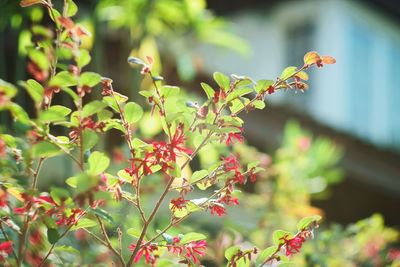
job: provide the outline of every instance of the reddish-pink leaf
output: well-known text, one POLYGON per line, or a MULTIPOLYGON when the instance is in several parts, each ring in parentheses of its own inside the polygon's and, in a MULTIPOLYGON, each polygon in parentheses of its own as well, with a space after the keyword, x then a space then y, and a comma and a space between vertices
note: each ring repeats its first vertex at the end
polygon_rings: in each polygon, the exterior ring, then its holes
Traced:
POLYGON ((327 64, 332 64, 336 63, 336 62, 335 58, 334 58, 330 56, 322 56, 321 59, 322 59, 322 63, 327 64))
POLYGON ((74 26, 74 22, 69 18, 63 17, 59 17, 58 19, 61 25, 65 28, 69 30, 73 28, 74 26))
POLYGON ((23 7, 27 7, 33 5, 42 3, 42 1, 40 0, 23 0, 20 2, 20 6, 23 7))

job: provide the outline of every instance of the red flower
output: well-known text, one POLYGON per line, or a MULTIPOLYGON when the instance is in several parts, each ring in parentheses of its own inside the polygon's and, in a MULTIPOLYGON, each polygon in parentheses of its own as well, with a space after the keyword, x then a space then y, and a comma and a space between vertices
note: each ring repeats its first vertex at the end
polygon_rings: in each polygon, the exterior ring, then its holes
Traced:
POLYGON ((91 93, 92 89, 90 86, 84 85, 82 86, 78 86, 77 88, 77 92, 80 97, 84 97, 87 94, 91 93))
POLYGON ((245 182, 245 176, 240 172, 236 170, 235 171, 234 181, 240 184, 244 184, 245 182))
POLYGON ((269 86, 267 90, 268 94, 271 94, 275 92, 275 87, 271 85, 272 86, 269 86))
POLYGON ((8 241, 0 243, 0 261, 4 260, 8 255, 12 253, 13 249, 12 245, 12 241, 8 241))
POLYGON ((250 182, 255 183, 257 179, 257 175, 255 174, 253 168, 251 171, 250 169, 249 178, 250 182))
MULTIPOLYGON (((145 255, 145 262, 149 264, 153 264, 154 265, 156 261, 156 258, 153 252, 157 250, 158 249, 156 245, 149 244, 140 248, 137 254, 134 259, 134 263, 136 263, 139 261, 143 254, 145 255)), ((136 246, 136 244, 131 244, 129 247, 129 248, 132 252, 135 250, 136 246)))
POLYGON ((185 141, 184 130, 183 132, 184 124, 182 123, 180 123, 176 129, 173 137, 171 141, 171 147, 176 153, 183 152, 189 154, 191 153, 191 150, 187 148, 186 149, 183 145, 185 141))
POLYGON ((79 136, 79 133, 85 129, 91 129, 95 131, 99 131, 102 132, 105 126, 106 126, 104 122, 94 122, 91 117, 87 117, 83 119, 80 124, 81 124, 79 128, 77 127, 73 128, 69 134, 69 136, 72 140, 76 140, 79 136))
POLYGON ((214 203, 210 206, 211 214, 211 215, 215 215, 215 214, 219 216, 221 216, 225 214, 226 212, 225 208, 224 208, 223 204, 218 203, 214 203))
POLYGON ((223 90, 219 90, 214 93, 213 101, 215 104, 219 102, 221 100, 225 100, 226 96, 226 94, 223 90))
POLYGON ((196 264, 199 263, 198 256, 200 257, 204 256, 206 252, 206 248, 207 244, 205 240, 202 240, 198 242, 193 241, 188 244, 185 246, 186 252, 186 257, 191 258, 192 258, 194 263, 196 264))
POLYGON ((112 87, 112 83, 113 81, 111 79, 107 78, 102 78, 101 82, 102 86, 102 94, 103 96, 107 96, 111 95, 113 91, 112 87))
POLYGON ((234 144, 234 140, 235 138, 238 142, 242 143, 244 141, 244 137, 242 136, 243 130, 243 128, 239 128, 240 132, 238 133, 239 132, 233 133, 228 133, 228 136, 226 140, 226 145, 228 146, 234 144))
POLYGON ((173 211, 173 212, 178 209, 179 210, 183 209, 184 208, 185 208, 187 202, 189 202, 189 200, 185 200, 183 197, 179 197, 179 198, 174 199, 169 202, 172 204, 171 210, 173 211))
POLYGON ((236 198, 229 194, 226 194, 217 201, 220 203, 224 203, 229 206, 232 205, 239 205, 239 203, 238 198, 236 198))
POLYGON ((240 165, 236 157, 232 155, 230 155, 230 156, 224 159, 224 166, 226 171, 236 170, 240 168, 240 165))
POLYGON ((51 101, 54 93, 59 93, 60 91, 60 87, 52 86, 50 87, 46 87, 44 91, 44 103, 47 107, 51 101))
POLYGON ((304 241, 305 241, 305 238, 300 235, 296 235, 296 236, 290 239, 282 238, 285 242, 286 256, 289 256, 294 254, 300 252, 300 250, 304 241))

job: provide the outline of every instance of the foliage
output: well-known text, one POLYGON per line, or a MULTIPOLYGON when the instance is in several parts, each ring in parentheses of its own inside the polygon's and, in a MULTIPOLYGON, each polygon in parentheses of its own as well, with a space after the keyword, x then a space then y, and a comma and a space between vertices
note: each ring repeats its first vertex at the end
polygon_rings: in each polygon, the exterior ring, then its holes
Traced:
MULTIPOLYGON (((150 55, 145 58, 129 57, 127 62, 134 67, 140 67, 142 75, 152 84, 151 89, 139 91, 149 105, 149 110, 134 102, 113 88, 113 80, 86 69, 92 59, 82 39, 91 34, 84 26, 71 20, 78 10, 73 0, 66 0, 61 8, 55 7, 50 0, 21 0, 20 5, 24 7, 38 5, 44 8, 54 25, 54 31, 35 24, 25 50, 29 59, 27 68, 32 78, 19 84, 30 96, 35 108, 34 114, 30 114, 14 101, 18 88, 14 85, 0 80, 0 111, 8 112, 15 121, 14 128, 0 135, 1 190, 0 195, 2 242, 0 246, 0 260, 6 265, 29 265, 112 264, 120 266, 130 266, 135 263, 164 266, 174 266, 179 263, 191 266, 200 264, 200 258, 206 256, 208 235, 195 228, 180 224, 185 220, 200 213, 221 217, 226 214, 228 206, 239 205, 238 189, 256 182, 263 170, 257 162, 249 162, 246 167, 235 152, 240 146, 232 145, 243 142, 243 121, 238 114, 265 107, 265 97, 279 90, 306 90, 308 76, 305 71, 314 65, 319 67, 336 62, 333 58, 312 52, 305 54, 303 67, 287 67, 278 79, 254 81, 246 76, 233 75, 229 77, 217 71, 213 76, 217 86, 201 84, 207 97, 205 101, 190 101, 178 87, 166 85, 152 66, 156 63, 150 55), (73 174, 64 181, 70 188, 54 187, 44 190, 37 186, 48 160, 58 156, 67 157, 74 165, 73 174), (113 158, 101 148, 101 139, 105 132, 117 133, 124 137, 128 152, 119 151, 113 158), (60 105, 53 102, 56 93, 70 99, 71 105, 60 105), (159 123, 161 131, 145 132, 153 122, 159 123), (88 95, 101 90, 101 99, 88 101, 88 95), (201 168, 192 173, 197 155, 202 159, 201 168), (212 162, 203 158, 212 150, 217 159, 212 162)), ((301 251, 304 242, 314 237, 314 229, 318 227, 319 215, 304 214, 305 218, 296 217, 296 221, 286 227, 293 229, 297 223, 296 233, 276 229, 272 236, 272 247, 265 249, 232 247, 224 252, 229 266, 248 266, 260 250, 257 265, 277 262, 283 266, 291 264, 292 255, 301 251)), ((154 30, 157 36, 157 23, 176 22, 179 27, 178 17, 157 16, 173 2, 165 0, 156 2, 157 11, 149 26, 141 31, 154 30)), ((319 161, 316 165, 331 171, 335 158, 319 161)), ((202 1, 184 1, 188 12, 201 12, 195 7, 202 1)), ((283 180, 284 170, 292 167, 276 165, 276 170, 282 177, 276 180, 283 180)), ((316 175, 318 171, 306 166, 305 176, 316 175)), ((291 158, 297 158, 289 153, 279 160, 283 164, 291 158)), ((307 156, 313 157, 319 153, 317 148, 307 156)), ((326 174, 325 180, 330 183, 333 176, 326 174)), ((134 5, 140 2, 124 1, 126 5, 134 5)), ((199 14, 192 14, 193 23, 199 14)), ((127 20, 136 17, 121 16, 127 20)))

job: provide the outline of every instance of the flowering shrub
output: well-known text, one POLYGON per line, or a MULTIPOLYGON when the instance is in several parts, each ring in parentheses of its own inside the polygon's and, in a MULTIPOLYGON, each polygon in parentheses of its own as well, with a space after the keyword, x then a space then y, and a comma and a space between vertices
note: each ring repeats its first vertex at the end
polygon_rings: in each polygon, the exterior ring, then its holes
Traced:
MULTIPOLYGON (((114 89, 112 80, 85 69, 91 59, 88 51, 81 46, 82 38, 90 34, 85 28, 71 19, 77 11, 77 7, 72 0, 66 0, 60 12, 47 0, 22 0, 21 6, 41 5, 46 8, 55 28, 54 32, 38 25, 34 26, 35 47, 27 47, 29 60, 27 70, 33 78, 19 84, 31 96, 36 112, 31 116, 13 100, 17 92, 16 86, 0 80, 0 110, 9 111, 23 135, 1 133, 0 138, 1 189, 0 194, 2 242, 0 246, 0 259, 4 265, 21 265, 44 266, 72 261, 68 254, 76 254, 89 237, 107 250, 87 259, 84 254, 75 264, 106 262, 121 266, 143 263, 150 265, 174 266, 177 262, 188 266, 199 265, 207 250, 206 236, 202 233, 181 231, 177 227, 193 214, 205 212, 218 217, 227 215, 227 207, 239 205, 238 188, 248 183, 256 183, 258 174, 264 170, 255 161, 244 166, 233 152, 231 145, 243 142, 243 120, 237 115, 265 107, 265 97, 280 90, 306 90, 308 77, 306 70, 313 66, 335 63, 334 58, 310 52, 305 55, 303 67, 287 67, 276 80, 253 80, 246 76, 233 75, 229 77, 216 71, 213 76, 217 87, 202 83, 207 99, 202 103, 189 101, 179 93, 179 87, 163 85, 163 77, 152 71, 153 59, 149 56, 144 60, 134 57, 128 57, 128 64, 141 67, 141 72, 153 85, 152 89, 140 91, 150 107, 151 118, 161 122, 163 134, 151 140, 141 139, 137 127, 145 113, 142 107, 114 89), (67 157, 75 165, 74 174, 66 180, 71 190, 53 186, 47 193, 37 188, 41 170, 48 159, 60 155, 67 157), (129 153, 116 157, 123 167, 113 170, 110 158, 98 149, 99 137, 109 131, 117 132, 124 137, 129 153), (206 169, 201 169, 191 173, 191 165, 198 154, 213 146, 225 144, 225 149, 217 160, 206 169), (169 222, 165 225, 155 225, 165 203, 169 204, 169 222), (70 98, 72 106, 53 103, 57 93, 70 98), (101 100, 87 101, 98 89, 102 96, 101 100), (65 242, 66 236, 74 235, 74 242, 65 242), (113 210, 120 208, 121 214, 113 214, 113 210)), ((281 263, 288 264, 292 255, 300 252, 304 242, 311 239, 321 217, 317 215, 303 218, 297 224, 297 233, 276 230, 273 235, 273 245, 267 249, 230 247, 225 253, 229 266, 242 266, 257 258, 257 265, 281 263)))

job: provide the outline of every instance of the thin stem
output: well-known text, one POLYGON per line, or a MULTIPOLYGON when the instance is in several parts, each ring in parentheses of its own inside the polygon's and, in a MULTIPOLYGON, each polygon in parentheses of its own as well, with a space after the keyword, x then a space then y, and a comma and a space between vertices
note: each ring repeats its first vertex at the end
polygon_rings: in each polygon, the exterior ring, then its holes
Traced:
MULTIPOLYGON (((132 135, 131 131, 129 127, 129 123, 126 120, 125 116, 124 111, 122 108, 115 95, 112 85, 110 85, 111 89, 111 94, 115 101, 119 112, 122 123, 126 133, 124 135, 126 141, 128 145, 131 157, 131 160, 134 160, 135 156, 135 152, 132 143, 132 135)), ((136 201, 135 205, 137 208, 143 222, 146 223, 146 217, 143 209, 142 208, 140 200, 140 178, 136 176, 136 184, 135 188, 136 192, 136 201)))
POLYGON ((106 246, 115 254, 123 266, 125 265, 125 262, 121 254, 116 250, 113 247, 106 231, 105 226, 103 222, 97 214, 96 217, 100 226, 101 231, 105 239, 106 246))
MULTIPOLYGON (((19 237, 18 253, 17 266, 21 266, 23 260, 22 258, 24 253, 25 247, 24 247, 26 243, 25 240, 26 240, 26 236, 29 230, 29 225, 30 221, 28 217, 29 216, 27 213, 24 217, 24 222, 23 224, 21 233, 19 237)), ((38 164, 36 168, 36 170, 31 170, 33 178, 31 187, 34 191, 36 189, 38 177, 39 176, 40 170, 45 159, 46 158, 40 158, 38 164)))
POLYGON ((41 169, 43 163, 45 159, 45 157, 44 159, 43 157, 39 159, 38 165, 36 169, 33 174, 33 178, 32 187, 33 190, 36 190, 38 178, 39 177, 39 173, 41 169))

